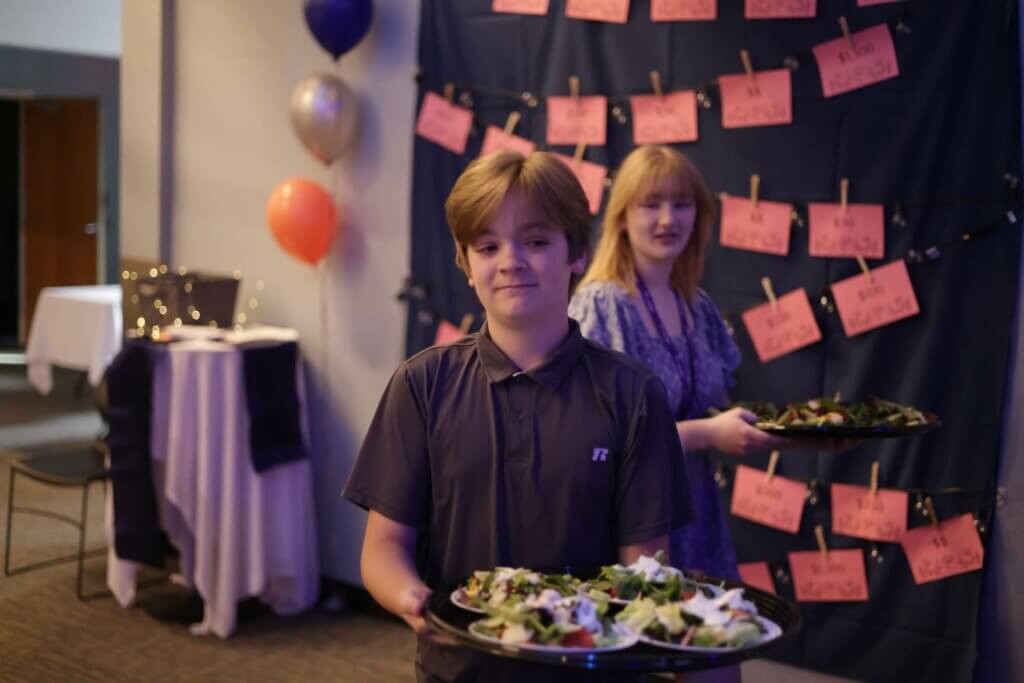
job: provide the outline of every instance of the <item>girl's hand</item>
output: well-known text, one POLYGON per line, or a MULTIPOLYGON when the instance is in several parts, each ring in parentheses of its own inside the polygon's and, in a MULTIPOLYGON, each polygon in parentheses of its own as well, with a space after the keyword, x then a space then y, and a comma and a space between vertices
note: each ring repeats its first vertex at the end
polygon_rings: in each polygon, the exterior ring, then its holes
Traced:
POLYGON ((755 414, 743 408, 735 407, 707 419, 706 424, 709 446, 716 450, 735 455, 743 455, 795 447, 791 440, 767 433, 753 426, 757 419, 755 414))

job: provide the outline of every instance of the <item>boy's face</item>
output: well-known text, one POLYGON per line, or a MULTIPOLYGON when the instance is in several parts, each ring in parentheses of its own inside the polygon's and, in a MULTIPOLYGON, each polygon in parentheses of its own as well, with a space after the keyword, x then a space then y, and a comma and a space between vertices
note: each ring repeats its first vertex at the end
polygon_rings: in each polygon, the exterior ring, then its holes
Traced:
POLYGON ((564 232, 556 226, 551 226, 541 213, 514 195, 509 195, 498 210, 489 228, 471 242, 467 251, 467 260, 470 272, 470 282, 490 319, 502 324, 522 325, 566 318, 569 286, 572 275, 581 275, 585 267, 585 255, 569 264, 568 244, 564 232))

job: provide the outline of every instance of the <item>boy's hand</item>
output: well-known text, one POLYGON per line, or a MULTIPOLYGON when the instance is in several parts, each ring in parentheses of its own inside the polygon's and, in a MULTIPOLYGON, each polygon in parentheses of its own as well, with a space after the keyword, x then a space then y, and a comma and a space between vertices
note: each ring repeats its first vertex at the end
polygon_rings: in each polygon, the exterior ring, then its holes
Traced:
POLYGON ((409 588, 399 599, 399 615, 413 630, 419 636, 425 637, 435 643, 442 645, 456 645, 457 643, 454 639, 433 629, 422 616, 426 601, 433 592, 423 584, 409 588))

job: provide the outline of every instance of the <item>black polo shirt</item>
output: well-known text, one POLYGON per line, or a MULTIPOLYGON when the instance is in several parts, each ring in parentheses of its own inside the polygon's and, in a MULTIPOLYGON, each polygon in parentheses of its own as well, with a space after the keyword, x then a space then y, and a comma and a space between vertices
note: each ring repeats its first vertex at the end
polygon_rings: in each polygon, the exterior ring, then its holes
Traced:
MULTIPOLYGON (((437 589, 465 579, 472 571, 504 565, 551 569, 567 566, 595 566, 617 562, 617 547, 656 538, 688 522, 692 515, 676 428, 662 383, 637 361, 583 338, 575 321, 569 320, 569 334, 541 365, 527 372, 520 371, 483 330, 451 345, 429 348, 401 364, 386 388, 343 494, 347 499, 402 524, 418 528, 427 552, 421 571, 428 586, 437 589)), ((421 664, 430 672, 450 668, 421 655, 421 664)))

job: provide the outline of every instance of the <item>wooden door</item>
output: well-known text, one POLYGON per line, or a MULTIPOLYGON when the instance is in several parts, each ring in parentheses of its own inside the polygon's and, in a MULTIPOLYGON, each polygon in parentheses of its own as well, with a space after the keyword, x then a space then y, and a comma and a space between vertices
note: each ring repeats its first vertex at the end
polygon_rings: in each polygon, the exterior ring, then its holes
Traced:
POLYGON ((27 337, 39 292, 47 286, 97 284, 97 234, 99 184, 98 140, 99 132, 99 100, 34 99, 23 102, 24 294, 22 301, 21 342, 27 337))

